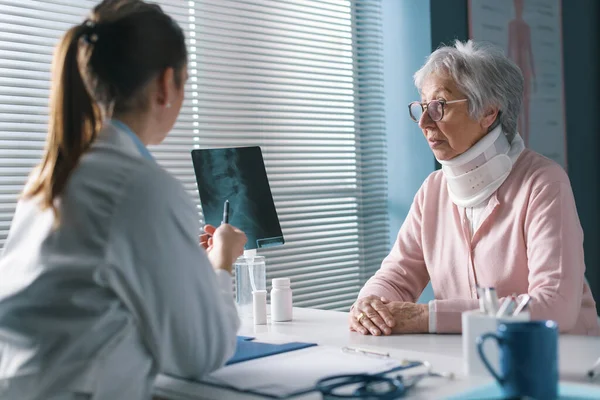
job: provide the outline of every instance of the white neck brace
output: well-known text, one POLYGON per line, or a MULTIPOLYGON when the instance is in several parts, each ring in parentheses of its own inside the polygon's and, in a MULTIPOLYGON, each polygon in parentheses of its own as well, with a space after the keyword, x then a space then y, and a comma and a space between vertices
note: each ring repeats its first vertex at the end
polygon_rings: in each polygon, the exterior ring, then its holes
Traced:
POLYGON ((442 170, 446 179, 448 191, 451 199, 458 207, 473 207, 480 204, 491 196, 502 184, 508 176, 514 163, 524 149, 524 142, 517 133, 510 144, 499 125, 486 135, 464 153, 450 160, 445 161, 437 160, 442 166, 442 170))

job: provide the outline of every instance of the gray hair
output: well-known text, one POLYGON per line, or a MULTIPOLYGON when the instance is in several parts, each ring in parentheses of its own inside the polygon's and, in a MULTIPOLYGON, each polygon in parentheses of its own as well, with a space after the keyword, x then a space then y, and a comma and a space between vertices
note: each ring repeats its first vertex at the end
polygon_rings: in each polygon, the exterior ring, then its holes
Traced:
MULTIPOLYGON (((414 81, 417 88, 421 91, 424 80, 432 74, 439 74, 451 77, 457 86, 467 96, 470 116, 474 119, 479 119, 483 117, 486 110, 492 107, 497 107, 500 111, 498 120, 510 143, 516 134, 518 117, 521 110, 524 82, 522 74, 518 66, 504 55, 502 50, 490 44, 468 41, 464 43, 457 40, 453 46, 443 46, 434 51, 428 58, 426 62, 414 75, 414 81)), ((491 128, 495 127, 498 123, 493 123, 491 128)))

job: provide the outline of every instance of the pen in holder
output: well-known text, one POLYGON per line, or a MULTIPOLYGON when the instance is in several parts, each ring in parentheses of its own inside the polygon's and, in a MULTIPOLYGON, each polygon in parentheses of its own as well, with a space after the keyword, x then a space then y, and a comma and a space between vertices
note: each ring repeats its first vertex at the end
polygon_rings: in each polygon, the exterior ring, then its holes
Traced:
MULTIPOLYGON (((480 375, 487 376, 490 374, 483 364, 479 356, 476 343, 477 337, 490 332, 496 332, 497 326, 501 323, 506 323, 530 320, 530 315, 528 311, 521 312, 514 316, 510 315, 499 317, 481 312, 480 310, 467 311, 462 313, 462 337, 464 372, 467 375, 480 375)), ((498 370, 499 364, 499 355, 497 346, 490 343, 489 349, 486 345, 485 351, 492 366, 498 370)))

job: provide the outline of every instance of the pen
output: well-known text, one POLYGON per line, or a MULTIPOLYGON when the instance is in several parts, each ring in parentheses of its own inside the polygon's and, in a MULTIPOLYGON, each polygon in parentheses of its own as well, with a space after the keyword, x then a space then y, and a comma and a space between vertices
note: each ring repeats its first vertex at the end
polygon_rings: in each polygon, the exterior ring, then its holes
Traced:
POLYGON ((390 357, 389 353, 385 352, 380 352, 372 350, 360 348, 352 347, 343 347, 342 350, 346 352, 360 353, 368 355, 373 355, 381 357, 390 357))
POLYGON ((511 306, 507 312, 511 317, 516 308, 518 304, 517 295, 518 294, 514 293, 510 296, 512 301, 511 304, 511 306))
POLYGON ((501 317, 507 316, 510 312, 510 308, 512 305, 514 301, 512 297, 510 297, 506 299, 505 300, 500 307, 497 313, 496 312, 496 317, 500 318, 501 317))
POLYGON ((491 287, 492 288, 486 288, 485 291, 485 299, 487 303, 487 311, 489 315, 495 316, 498 310, 498 299, 495 288, 491 287))
POLYGON ((484 292, 483 288, 482 288, 478 285, 476 285, 476 289, 478 297, 479 303, 479 311, 482 313, 487 314, 486 303, 485 304, 484 292))
POLYGON ((596 374, 596 371, 600 365, 600 359, 599 357, 592 367, 588 370, 587 375, 589 378, 593 378, 596 374))
POLYGON ((528 305, 531 299, 531 296, 527 294, 526 294, 521 301, 515 310, 512 315, 515 316, 516 316, 524 310, 528 305))
POLYGON ((225 200, 223 208, 223 213, 222 222, 220 223, 225 223, 225 224, 229 223, 229 201, 227 200, 225 200))

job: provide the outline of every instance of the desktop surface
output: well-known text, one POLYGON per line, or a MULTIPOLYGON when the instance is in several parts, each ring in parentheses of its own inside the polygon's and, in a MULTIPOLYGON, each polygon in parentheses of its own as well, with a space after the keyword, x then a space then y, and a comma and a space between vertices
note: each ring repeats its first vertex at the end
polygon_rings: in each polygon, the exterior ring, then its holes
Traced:
MULTIPOLYGON (((430 362, 435 372, 453 372, 457 377, 453 380, 442 378, 425 378, 417 387, 404 398, 411 399, 442 399, 459 394, 470 389, 493 382, 491 378, 481 377, 468 377, 463 374, 461 335, 443 335, 429 334, 415 335, 365 336, 349 331, 347 323, 348 313, 312 309, 294 308, 294 319, 290 322, 269 323, 265 325, 254 325, 251 318, 243 318, 239 334, 270 342, 309 341, 324 345, 342 347, 347 346, 365 348, 387 352, 393 358, 399 359, 422 360, 430 362)), ((600 355, 600 338, 568 335, 561 335, 559 355, 561 381, 575 382, 590 385, 590 389, 600 389, 600 379, 590 382, 585 375, 587 370, 600 355)), ((259 399, 260 397, 233 392, 194 382, 187 382, 161 376, 157 380, 156 393, 174 400, 201 399, 259 399)), ((320 395, 315 393, 294 399, 321 399, 320 395)))

